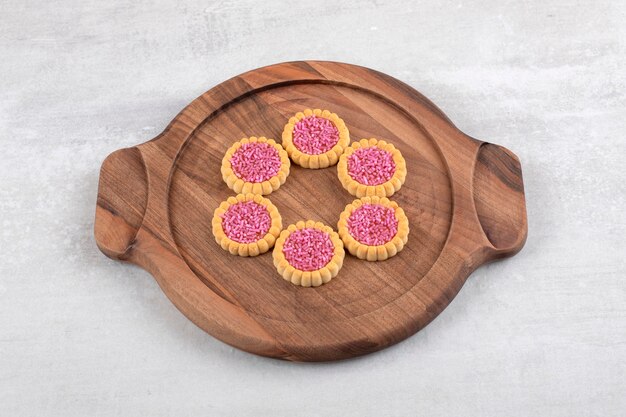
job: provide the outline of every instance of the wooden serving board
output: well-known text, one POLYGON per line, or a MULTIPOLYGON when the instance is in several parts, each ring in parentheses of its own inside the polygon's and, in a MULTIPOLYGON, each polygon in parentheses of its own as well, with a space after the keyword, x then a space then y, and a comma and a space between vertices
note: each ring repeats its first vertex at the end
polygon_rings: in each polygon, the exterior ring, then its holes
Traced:
MULTIPOLYGON (((199 327, 228 344, 252 353, 296 361, 319 361, 341 359, 377 351, 409 337, 432 321, 454 298, 471 272, 483 263, 517 253, 526 241, 527 225, 520 160, 506 148, 472 139, 458 130, 436 106, 408 85, 377 71, 344 63, 312 61, 283 63, 250 71, 216 86, 189 104, 159 136, 144 144, 114 152, 104 162, 101 169, 94 231, 98 247, 109 257, 134 263, 149 271, 175 306, 199 327), (334 280, 318 288, 304 288, 285 282, 273 267, 271 251, 254 259, 232 256, 219 247, 212 236, 211 221, 214 209, 233 192, 223 183, 219 168, 225 151, 235 141, 247 136, 264 136, 278 140, 289 117, 306 108, 330 109, 344 118, 353 140, 374 137, 387 140, 399 148, 407 162, 408 177, 401 190, 392 197, 405 211, 411 227, 408 245, 395 257, 383 262, 365 262, 347 254, 342 270, 334 280)), ((290 176, 280 189, 268 196, 281 212, 285 226, 302 219, 319 220, 335 228, 343 206, 355 199, 341 187, 335 167, 318 170, 304 169, 292 164, 290 176)))

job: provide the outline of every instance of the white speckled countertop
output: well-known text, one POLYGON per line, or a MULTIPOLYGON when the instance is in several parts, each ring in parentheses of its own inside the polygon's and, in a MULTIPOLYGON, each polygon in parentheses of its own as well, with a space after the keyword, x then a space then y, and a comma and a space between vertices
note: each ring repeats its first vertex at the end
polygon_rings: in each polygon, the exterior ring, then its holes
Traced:
POLYGON ((0 414, 8 416, 188 416, 416 416, 620 416, 626 411, 626 1, 508 0, 458 1, 324 1, 309 3, 234 1, 2 1, 0 8, 0 368, 0 414), (95 246, 92 231, 99 165, 109 152, 153 138, 192 99, 223 80, 247 70, 276 62, 309 58, 344 61, 375 68, 403 80, 429 97, 467 134, 509 147, 522 161, 528 208, 529 238, 525 248, 518 256, 478 269, 443 315, 417 335, 380 353, 339 363, 294 364, 253 356, 226 346, 195 327, 172 306, 146 271, 106 259, 95 246))

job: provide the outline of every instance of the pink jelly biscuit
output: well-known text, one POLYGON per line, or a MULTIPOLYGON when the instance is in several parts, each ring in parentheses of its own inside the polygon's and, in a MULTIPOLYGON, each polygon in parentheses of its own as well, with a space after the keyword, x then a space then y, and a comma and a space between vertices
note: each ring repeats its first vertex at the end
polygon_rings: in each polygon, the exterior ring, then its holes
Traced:
POLYGON ((369 147, 356 149, 349 157, 347 162, 349 175, 356 181, 365 185, 380 185, 390 180, 393 176, 396 170, 396 166, 391 153, 376 147, 369 147))
POLYGON ((250 243, 255 242, 263 238, 269 231, 271 224, 271 219, 267 209, 263 206, 253 201, 241 202, 230 206, 222 216, 222 227, 225 234, 229 239, 239 243, 250 243))
POLYGON ((347 221, 349 234, 359 242, 366 245, 373 246, 383 245, 392 240, 398 231, 398 220, 396 219, 394 209, 376 204, 363 204, 362 206, 353 211, 347 221))
POLYGON ((281 160, 278 151, 272 146, 266 143, 260 142, 243 143, 235 152, 230 160, 231 166, 233 171, 237 177, 247 182, 256 183, 260 183, 268 180, 277 174, 281 167, 281 160))
POLYGON ((312 228, 305 228, 294 231, 290 234, 283 245, 283 253, 287 261, 295 268, 302 271, 313 271, 321 269, 329 263, 333 256, 334 252, 333 244, 328 234, 320 230, 312 228))
POLYGON ((339 142, 339 132, 336 126, 329 120, 322 117, 310 116, 302 119, 296 123, 293 129, 293 143, 296 148, 302 152, 311 155, 317 155, 325 153, 334 147, 339 142))

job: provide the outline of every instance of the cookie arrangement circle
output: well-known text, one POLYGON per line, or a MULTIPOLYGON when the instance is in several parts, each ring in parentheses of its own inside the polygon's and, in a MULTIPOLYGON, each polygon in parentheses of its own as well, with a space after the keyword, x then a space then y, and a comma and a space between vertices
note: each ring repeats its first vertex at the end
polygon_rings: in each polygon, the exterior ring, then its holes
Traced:
POLYGON ((403 249, 408 240, 409 230, 409 223, 403 209, 399 207, 397 203, 384 197, 372 196, 354 200, 351 204, 347 205, 341 215, 337 226, 339 235, 349 253, 359 258, 369 261, 382 261, 394 256, 403 249))
POLYGON ((225 250, 232 254, 245 257, 250 256, 256 256, 266 252, 273 246, 282 229, 282 219, 278 210, 269 199, 265 198, 258 194, 240 194, 235 197, 230 197, 221 203, 215 211, 212 221, 212 229, 216 242, 225 250))
POLYGON ((367 196, 390 197, 401 188, 405 181, 407 173, 405 160, 399 150, 392 144, 373 138, 368 139, 362 139, 358 142, 352 143, 341 156, 337 166, 339 180, 344 188, 351 194, 359 198, 367 196))
POLYGON ((311 220, 307 221, 300 221, 287 227, 280 235, 276 242, 273 252, 273 262, 277 270, 282 277, 293 284, 305 287, 316 287, 326 283, 336 277, 343 264, 345 253, 342 242, 337 233, 330 227, 322 223, 311 220))
POLYGON ((222 162, 221 171, 223 179, 230 188, 237 193, 250 193, 266 195, 276 190, 284 183, 289 174, 290 164, 288 155, 281 145, 276 143, 273 139, 268 139, 264 137, 248 137, 236 142, 227 150, 222 162))
POLYGON ((347 127, 338 115, 327 110, 307 109, 290 118, 283 131, 282 145, 264 137, 248 137, 234 143, 226 152, 222 160, 221 173, 226 185, 239 194, 221 203, 214 213, 212 227, 216 242, 225 250, 234 255, 245 257, 261 255, 274 247, 272 254, 274 266, 283 279, 301 287, 316 287, 327 283, 336 277, 343 265, 346 248, 351 255, 367 261, 383 261, 394 256, 402 250, 408 241, 409 223, 403 209, 387 198, 399 190, 407 177, 406 162, 394 145, 375 138, 361 140, 351 144, 347 127), (329 226, 313 220, 299 221, 283 230, 281 216, 270 200, 262 196, 277 190, 285 182, 290 170, 290 158, 295 164, 312 169, 324 168, 337 164, 338 176, 343 187, 358 198, 346 206, 339 218, 336 232, 329 226))
POLYGON ((284 128, 282 135, 282 144, 292 161, 296 164, 305 168, 317 169, 324 168, 337 164, 339 158, 350 143, 349 131, 344 122, 338 115, 327 110, 315 109, 306 109, 290 118, 284 128))

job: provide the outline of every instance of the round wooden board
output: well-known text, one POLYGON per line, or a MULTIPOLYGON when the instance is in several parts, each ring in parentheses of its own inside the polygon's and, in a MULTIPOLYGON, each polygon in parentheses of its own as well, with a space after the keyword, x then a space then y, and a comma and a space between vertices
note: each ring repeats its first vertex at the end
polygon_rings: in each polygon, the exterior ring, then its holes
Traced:
MULTIPOLYGON (((458 131, 439 109, 412 88, 382 73, 353 65, 316 61, 278 64, 248 72, 218 85, 188 105, 157 139, 110 155, 102 165, 94 231, 99 247, 107 256, 136 263, 152 273, 175 306, 203 329, 229 344, 253 353, 292 360, 317 361, 345 358, 379 350, 412 335, 439 314, 458 292, 468 275, 482 263, 516 253, 524 244, 527 228, 521 171, 518 159, 505 148, 475 140, 458 131), (289 117, 306 108, 328 109, 340 115, 348 126, 352 140, 374 137, 393 143, 407 160, 407 181, 392 198, 406 211, 411 229, 408 245, 395 257, 383 262, 365 262, 347 254, 342 270, 334 280, 318 288, 303 288, 284 281, 273 267, 271 252, 254 258, 233 257, 219 247, 211 233, 211 215, 220 202, 234 194, 220 178, 221 157, 232 143, 247 136, 264 136, 278 140, 289 117)), ((300 220, 316 219, 336 228, 340 212, 355 198, 341 187, 335 167, 319 170, 303 169, 293 164, 285 185, 267 197, 279 208, 285 226, 300 220)))

